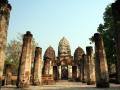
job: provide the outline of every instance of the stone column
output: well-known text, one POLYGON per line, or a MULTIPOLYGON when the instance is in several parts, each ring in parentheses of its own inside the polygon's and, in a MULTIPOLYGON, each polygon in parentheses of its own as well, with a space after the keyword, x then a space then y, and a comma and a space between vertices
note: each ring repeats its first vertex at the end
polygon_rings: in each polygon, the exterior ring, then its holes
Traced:
POLYGON ((119 83, 120 85, 120 0, 117 0, 116 2, 112 4, 112 10, 114 22, 114 35, 116 46, 116 50, 117 58, 116 62, 117 60, 116 66, 117 80, 116 79, 117 83, 119 83))
POLYGON ((85 83, 87 82, 87 66, 88 68, 87 62, 87 58, 85 54, 82 55, 83 63, 83 75, 82 82, 85 83))
POLYGON ((33 75, 33 85, 35 85, 39 86, 41 84, 42 74, 42 66, 41 68, 42 64, 42 48, 38 47, 36 47, 35 54, 34 62, 33 75))
POLYGON ((87 57, 87 77, 88 81, 87 79, 87 85, 90 85, 95 84, 95 66, 94 62, 93 49, 90 45, 89 47, 86 47, 87 57))
POLYGON ((4 85, 12 85, 12 68, 11 64, 6 64, 5 67, 5 80, 4 85))
POLYGON ((81 58, 80 63, 79 69, 80 71, 80 75, 79 73, 80 80, 82 83, 83 75, 83 62, 81 58))
POLYGON ((19 65, 18 71, 17 86, 19 88, 29 87, 30 81, 31 71, 31 67, 32 53, 32 35, 28 30, 25 35, 24 33, 23 42, 23 43, 21 55, 19 65))
POLYGON ((9 22, 11 7, 11 5, 7 2, 4 1, 6 0, 0 0, 0 82, 2 79, 3 72, 5 57, 5 51, 7 39, 7 35, 9 22))
POLYGON ((96 33, 94 34, 95 46, 95 53, 96 57, 94 58, 96 58, 95 62, 96 76, 96 87, 99 88, 108 88, 109 86, 109 79, 108 70, 106 56, 105 52, 104 47, 102 36, 98 33, 96 33))

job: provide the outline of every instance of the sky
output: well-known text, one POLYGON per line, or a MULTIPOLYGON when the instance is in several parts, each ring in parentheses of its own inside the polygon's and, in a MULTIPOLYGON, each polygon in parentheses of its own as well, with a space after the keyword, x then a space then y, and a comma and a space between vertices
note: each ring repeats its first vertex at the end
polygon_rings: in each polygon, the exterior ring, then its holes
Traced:
POLYGON ((42 49, 44 55, 45 50, 50 46, 52 46, 54 49, 57 56, 58 49, 58 45, 61 38, 62 40, 62 37, 66 37, 68 40, 70 44, 72 55, 77 47, 79 46, 83 48, 85 51, 86 47, 86 46, 90 46, 92 45, 94 48, 94 44, 91 44, 90 43, 89 38, 97 32, 97 28, 100 23, 103 23, 103 14, 107 5, 115 1, 113 0, 9 0, 12 6, 12 10, 11 12, 9 25, 8 32, 8 43, 9 41, 17 39, 18 33, 25 34, 27 30, 28 31, 31 31, 35 40, 39 45, 42 49))

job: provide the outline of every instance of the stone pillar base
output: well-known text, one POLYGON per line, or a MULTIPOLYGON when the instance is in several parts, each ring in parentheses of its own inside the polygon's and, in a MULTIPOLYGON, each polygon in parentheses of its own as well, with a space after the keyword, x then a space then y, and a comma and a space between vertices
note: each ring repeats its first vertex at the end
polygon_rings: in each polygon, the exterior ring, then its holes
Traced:
POLYGON ((109 88, 110 87, 108 82, 101 82, 96 84, 96 88, 109 88))
POLYGON ((82 80, 82 83, 87 83, 87 81, 86 80, 82 80))
POLYGON ((94 81, 89 81, 88 80, 87 85, 95 85, 97 83, 94 81))
POLYGON ((37 81, 32 84, 35 86, 39 86, 40 84, 41 83, 37 81))
POLYGON ((30 85, 26 83, 21 83, 16 87, 19 88, 28 88, 30 85))

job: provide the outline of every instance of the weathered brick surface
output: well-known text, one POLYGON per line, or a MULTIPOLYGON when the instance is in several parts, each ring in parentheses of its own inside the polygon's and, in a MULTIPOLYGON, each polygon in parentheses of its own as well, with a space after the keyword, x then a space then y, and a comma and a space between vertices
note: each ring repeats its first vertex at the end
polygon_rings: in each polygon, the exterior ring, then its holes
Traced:
POLYGON ((1 0, 0 3, 0 81, 2 79, 3 71, 4 64, 5 58, 5 50, 7 38, 8 27, 9 23, 10 13, 11 9, 11 5, 10 4, 5 2, 1 0))
POLYGON ((18 73, 17 86, 19 88, 29 87, 30 81, 31 71, 31 67, 32 53, 32 35, 28 30, 25 35, 24 33, 23 42, 23 43, 21 55, 19 65, 18 73))
POLYGON ((60 40, 58 48, 58 55, 59 69, 59 78, 64 80, 64 79, 68 80, 66 79, 72 79, 72 63, 73 57, 71 55, 71 51, 69 41, 64 37, 60 40))
POLYGON ((77 77, 78 77, 80 81, 83 81, 84 76, 84 72, 83 67, 84 69, 83 61, 84 63, 83 56, 84 52, 82 48, 80 47, 79 47, 75 50, 74 55, 74 62, 78 69, 77 73, 78 73, 77 77))
POLYGON ((35 85, 39 86, 41 84, 42 74, 42 48, 38 47, 36 47, 35 54, 34 62, 33 73, 33 85, 35 85))
POLYGON ((95 46, 95 57, 96 55, 95 59, 95 63, 96 77, 96 87, 101 88, 105 88, 109 87, 109 79, 108 70, 106 56, 105 52, 104 47, 102 36, 98 33, 96 33, 94 34, 95 46))
POLYGON ((83 70, 82 75, 83 73, 82 81, 83 83, 87 83, 87 69, 88 71, 87 66, 88 68, 87 61, 87 56, 88 55, 84 54, 82 56, 83 68, 83 70))
POLYGON ((87 83, 88 85, 95 84, 95 67, 93 53, 93 49, 90 45, 89 47, 86 47, 87 57, 87 80, 88 78, 87 83))
POLYGON ((53 63, 55 60, 55 53, 54 49, 50 46, 46 49, 44 56, 44 63, 42 71, 42 75, 44 78, 44 80, 42 80, 43 84, 51 84, 49 82, 53 83, 53 79, 54 81, 53 76, 54 76, 53 73, 53 63), (50 78, 50 79, 49 80, 49 78, 50 78))

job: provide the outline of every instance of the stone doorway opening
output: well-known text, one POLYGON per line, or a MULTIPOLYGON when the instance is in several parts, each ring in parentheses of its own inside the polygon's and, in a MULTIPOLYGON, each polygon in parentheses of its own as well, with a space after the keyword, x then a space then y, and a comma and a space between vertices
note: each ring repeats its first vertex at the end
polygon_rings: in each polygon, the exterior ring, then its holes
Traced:
POLYGON ((64 66, 66 65, 62 66, 61 67, 61 79, 64 80, 68 80, 68 66, 64 66))
POLYGON ((77 78, 77 66, 72 66, 72 77, 75 81, 77 78))
POLYGON ((59 76, 58 67, 57 66, 53 66, 53 76, 54 80, 58 80, 59 76))

